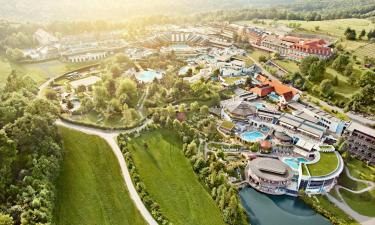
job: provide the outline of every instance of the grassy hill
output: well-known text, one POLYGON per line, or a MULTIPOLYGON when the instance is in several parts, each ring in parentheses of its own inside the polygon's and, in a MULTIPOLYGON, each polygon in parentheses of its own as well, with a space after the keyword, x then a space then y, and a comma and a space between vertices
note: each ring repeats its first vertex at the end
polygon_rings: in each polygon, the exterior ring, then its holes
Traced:
POLYGON ((117 160, 109 146, 103 139, 65 128, 60 127, 59 131, 62 137, 65 154, 61 172, 57 186, 57 195, 56 206, 54 215, 56 225, 92 225, 96 224, 105 225, 146 225, 146 223, 138 212, 129 196, 123 180, 117 160))
POLYGON ((164 215, 175 225, 224 225, 219 209, 208 193, 198 180, 191 167, 189 160, 184 157, 182 150, 182 143, 174 132, 163 130, 158 130, 143 134, 139 137, 133 139, 129 144, 129 149, 132 155, 141 179, 145 184, 147 190, 155 201, 159 203, 164 215), (147 143, 148 147, 146 150, 144 143, 147 143))

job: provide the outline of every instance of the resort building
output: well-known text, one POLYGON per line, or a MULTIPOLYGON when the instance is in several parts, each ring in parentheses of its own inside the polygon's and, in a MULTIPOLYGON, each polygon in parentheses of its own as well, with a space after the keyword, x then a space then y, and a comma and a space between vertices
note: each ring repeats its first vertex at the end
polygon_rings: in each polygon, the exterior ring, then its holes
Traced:
POLYGON ((244 101, 238 101, 230 99, 221 103, 222 110, 221 115, 221 117, 229 121, 248 121, 250 116, 251 117, 255 115, 256 115, 257 109, 256 107, 244 101))
POLYGON ((275 79, 269 79, 262 75, 258 74, 256 78, 260 83, 255 87, 250 90, 252 92, 262 98, 267 96, 272 100, 276 102, 278 102, 284 105, 288 102, 292 100, 296 101, 299 97, 299 91, 294 88, 286 85, 275 79))
POLYGON ((344 168, 344 163, 342 158, 338 152, 334 151, 335 152, 318 152, 317 156, 312 162, 308 162, 304 164, 301 164, 300 169, 299 189, 305 190, 306 193, 311 194, 317 194, 326 193, 330 191, 334 187, 337 182, 337 180, 344 168))
POLYGON ((371 165, 375 165, 375 130, 357 123, 353 122, 345 129, 344 136, 348 142, 349 148, 350 153, 363 160, 367 162, 371 165))
POLYGON ((254 188, 259 191, 269 194, 278 195, 282 195, 287 193, 287 188, 291 181, 294 174, 291 168, 285 164, 281 161, 275 158, 258 157, 248 162, 245 171, 246 178, 249 184, 254 188))
POLYGON ((287 105, 291 108, 300 111, 293 114, 297 116, 298 117, 306 117, 310 116, 311 120, 324 127, 329 131, 338 135, 342 134, 347 124, 346 122, 339 119, 326 112, 315 107, 311 106, 307 104, 303 104, 296 102, 292 102, 287 105))
POLYGON ((320 140, 326 132, 326 128, 323 127, 308 120, 297 117, 287 113, 283 113, 280 117, 277 122, 280 125, 295 132, 297 132, 309 137, 320 140))
POLYGON ((288 41, 293 44, 290 49, 290 50, 287 55, 287 58, 298 61, 308 56, 316 56, 323 59, 326 59, 332 56, 334 50, 330 48, 325 40, 321 39, 304 39, 296 37, 292 37, 288 36, 283 38, 284 41, 288 41))
POLYGON ((59 41, 57 37, 56 37, 50 33, 42 29, 38 29, 34 34, 33 36, 34 40, 36 40, 38 42, 40 46, 43 46, 57 43, 59 41))
POLYGON ((264 38, 263 38, 260 45, 271 50, 272 51, 280 53, 280 55, 284 56, 288 55, 290 50, 291 50, 294 43, 293 43, 286 41, 285 41, 277 36, 273 35, 269 35, 264 38))

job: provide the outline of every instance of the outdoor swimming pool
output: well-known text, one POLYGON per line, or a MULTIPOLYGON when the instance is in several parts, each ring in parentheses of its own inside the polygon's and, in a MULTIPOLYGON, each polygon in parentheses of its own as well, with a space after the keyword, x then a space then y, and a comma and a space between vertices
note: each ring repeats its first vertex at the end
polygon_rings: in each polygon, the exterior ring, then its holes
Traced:
POLYGON ((248 142, 254 142, 265 139, 265 135, 258 131, 251 131, 249 132, 245 132, 240 135, 241 139, 248 142))
POLYGON ((163 74, 159 72, 151 70, 146 70, 148 71, 142 71, 137 74, 136 79, 140 81, 148 83, 148 82, 152 82, 155 78, 160 79, 162 78, 163 74))
POLYGON ((263 109, 264 107, 265 106, 261 103, 256 103, 254 104, 257 109, 263 109))
POLYGON ((270 129, 267 127, 261 127, 260 130, 265 133, 269 132, 270 129))
POLYGON ((295 170, 298 170, 300 162, 301 163, 306 163, 307 161, 306 159, 299 157, 301 158, 283 158, 283 160, 282 161, 290 167, 295 170))

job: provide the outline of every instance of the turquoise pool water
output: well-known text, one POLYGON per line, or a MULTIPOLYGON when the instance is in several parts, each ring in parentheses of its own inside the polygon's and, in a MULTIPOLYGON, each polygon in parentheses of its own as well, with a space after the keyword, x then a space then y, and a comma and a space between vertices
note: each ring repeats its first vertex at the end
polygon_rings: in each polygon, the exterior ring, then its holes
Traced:
POLYGON ((301 200, 297 198, 285 195, 281 196, 266 195, 251 188, 245 188, 240 191, 240 196, 241 202, 248 215, 251 225, 332 225, 332 223, 322 216, 318 214, 301 200))
POLYGON ((264 107, 265 106, 261 103, 256 103, 254 104, 257 109, 263 109, 264 107))
POLYGON ((295 170, 298 170, 300 162, 301 163, 306 163, 307 161, 306 159, 302 158, 283 158, 283 160, 281 160, 285 163, 290 167, 295 170))
POLYGON ((268 95, 268 96, 271 100, 275 101, 279 101, 280 96, 273 92, 268 95))
POLYGON ((254 142, 265 139, 265 135, 258 131, 251 131, 249 132, 245 132, 240 135, 242 139, 248 142, 254 142))
POLYGON ((155 78, 160 79, 162 78, 163 74, 155 71, 149 70, 145 71, 143 71, 139 73, 138 74, 136 77, 137 80, 148 83, 148 82, 152 82, 155 78))
POLYGON ((266 133, 267 133, 270 129, 267 127, 263 127, 259 129, 263 132, 266 133))

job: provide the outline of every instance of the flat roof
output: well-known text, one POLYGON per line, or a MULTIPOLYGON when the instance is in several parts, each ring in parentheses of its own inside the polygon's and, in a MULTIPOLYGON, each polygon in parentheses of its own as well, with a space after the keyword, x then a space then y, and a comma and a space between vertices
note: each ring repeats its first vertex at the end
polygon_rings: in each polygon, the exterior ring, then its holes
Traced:
POLYGON ((297 128, 298 129, 311 133, 320 137, 323 135, 326 130, 325 128, 317 124, 311 122, 305 119, 300 118, 290 114, 284 113, 279 119, 280 122, 288 124, 297 128))
POLYGON ((353 121, 354 122, 351 122, 349 126, 348 125, 347 130, 352 131, 356 130, 360 132, 370 136, 375 137, 375 130, 371 128, 358 123, 353 121))
POLYGON ((280 182, 289 180, 292 178, 293 174, 291 168, 278 159, 273 158, 259 157, 249 162, 249 172, 254 174, 258 177, 267 180, 280 182))

